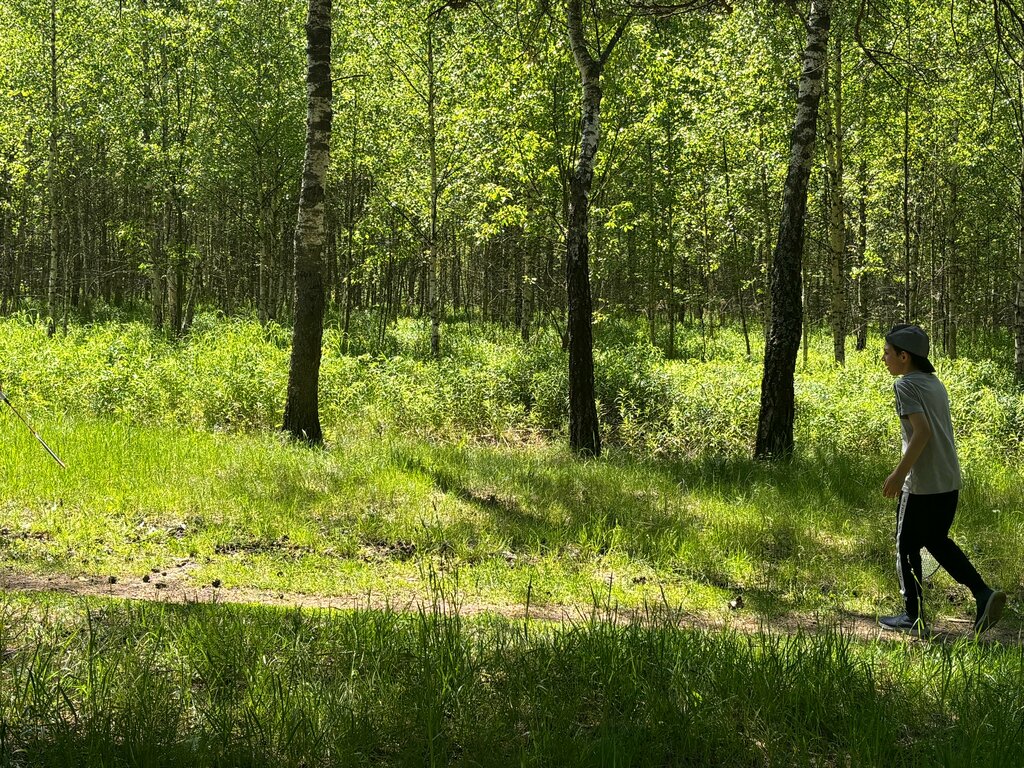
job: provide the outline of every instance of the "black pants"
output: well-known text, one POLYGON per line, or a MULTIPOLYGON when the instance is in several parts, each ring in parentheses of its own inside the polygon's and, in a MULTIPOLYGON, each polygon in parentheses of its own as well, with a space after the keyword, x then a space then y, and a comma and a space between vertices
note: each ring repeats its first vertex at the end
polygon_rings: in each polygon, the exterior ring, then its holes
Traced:
POLYGON ((922 617, 922 572, 921 549, 925 547, 954 580, 967 587, 976 597, 986 589, 986 584, 962 550, 948 535, 956 511, 959 491, 952 491, 947 493, 920 495, 903 492, 897 512, 897 540, 898 574, 907 614, 912 618, 922 617))

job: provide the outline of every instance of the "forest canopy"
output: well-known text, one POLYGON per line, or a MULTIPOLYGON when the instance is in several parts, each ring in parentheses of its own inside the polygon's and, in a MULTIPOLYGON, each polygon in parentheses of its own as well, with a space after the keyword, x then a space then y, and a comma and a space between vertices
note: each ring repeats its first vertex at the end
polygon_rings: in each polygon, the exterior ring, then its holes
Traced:
MULTIPOLYGON (((291 310, 291 261, 303 147, 304 3, 293 0, 11 0, 0 9, 0 311, 100 318, 121 311, 142 312, 171 335, 188 329, 197 307, 288 321, 291 310)), ((434 2, 335 2, 334 6, 334 125, 328 186, 326 272, 329 312, 371 312, 385 324, 427 311, 424 232, 436 208, 441 303, 446 319, 494 321, 519 327, 525 338, 540 325, 565 325, 564 230, 573 158, 579 142, 579 85, 559 4, 482 0, 437 10, 434 2), (431 184, 429 154, 435 154, 437 183, 431 184)), ((833 5, 829 56, 807 210, 803 268, 805 321, 812 325, 839 321, 843 334, 908 318, 928 326, 936 349, 955 357, 957 328, 1011 328, 1020 275, 1024 159, 1020 58, 1007 4, 910 2, 833 5), (833 264, 829 225, 837 201, 844 212, 839 264, 833 264)), ((799 14, 777 3, 748 2, 669 16, 638 15, 628 24, 603 73, 602 138, 591 199, 590 264, 595 312, 647 316, 650 339, 674 356, 677 324, 767 323, 767 271, 777 230, 804 27, 799 14)), ((626 7, 588 4, 587 33, 607 43, 626 7)))

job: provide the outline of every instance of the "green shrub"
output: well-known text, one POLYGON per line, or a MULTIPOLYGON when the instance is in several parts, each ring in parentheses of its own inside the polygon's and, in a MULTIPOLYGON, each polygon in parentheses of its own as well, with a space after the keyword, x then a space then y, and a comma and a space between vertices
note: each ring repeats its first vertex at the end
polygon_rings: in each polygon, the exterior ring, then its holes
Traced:
MULTIPOLYGON (((26 408, 104 416, 137 423, 171 423, 206 429, 272 429, 280 424, 286 391, 290 330, 278 325, 200 313, 188 337, 172 342, 137 321, 76 326, 49 339, 43 326, 24 316, 0 320, 0 382, 26 408)), ((344 354, 340 329, 333 322, 325 331, 320 385, 321 418, 328 429, 344 429, 353 424, 447 438, 495 438, 514 432, 564 433, 568 417, 567 356, 556 333, 541 331, 525 344, 514 327, 462 322, 443 326, 440 358, 430 357, 428 319, 403 319, 386 329, 384 345, 373 353, 344 354)), ((598 318, 595 351, 595 390, 605 442, 643 453, 685 457, 705 455, 742 456, 751 452, 759 410, 761 362, 746 356, 743 336, 734 329, 717 328, 714 337, 680 325, 677 346, 715 351, 715 358, 665 360, 660 348, 650 343, 644 322, 598 318)), ((795 439, 798 449, 825 455, 895 456, 899 446, 898 425, 893 413, 892 380, 878 361, 876 342, 863 352, 849 351, 845 367, 834 364, 826 334, 814 335, 807 364, 797 362, 795 439)), ((1015 388, 1008 368, 989 360, 939 359, 936 364, 950 392, 954 422, 965 468, 980 468, 1019 453, 1024 442, 1024 397, 1015 388)), ((373 314, 354 314, 350 348, 370 349, 369 333, 377 334, 373 314)))

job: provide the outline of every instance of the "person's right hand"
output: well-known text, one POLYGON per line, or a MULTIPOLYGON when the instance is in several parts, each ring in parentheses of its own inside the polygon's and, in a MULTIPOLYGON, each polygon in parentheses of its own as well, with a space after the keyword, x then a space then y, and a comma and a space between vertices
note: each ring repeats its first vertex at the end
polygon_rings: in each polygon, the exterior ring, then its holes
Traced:
POLYGON ((895 471, 887 477, 883 484, 882 491, 884 497, 893 499, 898 498, 902 491, 902 488, 906 478, 905 475, 901 475, 895 471))

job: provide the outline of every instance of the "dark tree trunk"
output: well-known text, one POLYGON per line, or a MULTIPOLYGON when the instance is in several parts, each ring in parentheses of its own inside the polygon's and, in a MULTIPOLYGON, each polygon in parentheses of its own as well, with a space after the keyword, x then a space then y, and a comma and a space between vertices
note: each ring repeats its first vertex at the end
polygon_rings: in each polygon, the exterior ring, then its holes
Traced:
POLYGON ((813 157, 818 111, 830 23, 830 0, 812 0, 807 26, 807 43, 804 53, 798 93, 796 117, 791 137, 790 159, 784 190, 779 237, 773 256, 770 272, 771 322, 766 344, 759 419, 754 456, 764 459, 789 456, 793 450, 793 430, 795 410, 794 374, 802 327, 801 272, 808 182, 813 157))
POLYGON ((828 161, 829 217, 829 239, 831 290, 830 315, 835 362, 844 366, 846 353, 847 315, 846 220, 844 174, 844 143, 842 115, 843 106, 842 77, 842 54, 841 37, 834 41, 834 55, 827 87, 829 108, 825 126, 827 133, 825 144, 828 161))
POLYGON ((1024 70, 1018 74, 1016 100, 1015 106, 1019 139, 1021 143, 1018 172, 1017 259, 1014 298, 1013 326, 1014 330, 1014 374, 1015 382, 1018 387, 1024 387, 1024 70))
POLYGON ((184 318, 185 284, 183 260, 187 249, 186 242, 183 204, 172 191, 172 198, 167 204, 169 225, 173 219, 173 228, 169 227, 169 232, 173 232, 173 239, 168 262, 168 308, 170 333, 175 336, 181 335, 184 318))
POLYGON ((56 0, 51 0, 49 7, 49 31, 48 44, 50 89, 49 96, 49 117, 50 121, 48 145, 47 178, 49 237, 49 258, 47 274, 47 314, 52 329, 56 317, 58 288, 59 254, 58 203, 57 186, 58 112, 57 31, 56 8, 56 0))
POLYGON ((860 193, 858 205, 858 227, 857 252, 860 269, 857 280, 858 324, 856 348, 859 352, 867 347, 867 334, 869 318, 868 305, 868 274, 866 270, 867 238, 867 201, 869 192, 867 180, 866 162, 862 160, 860 168, 860 193))
POLYGON ((332 86, 330 70, 331 42, 331 0, 309 0, 306 28, 307 40, 307 112, 306 143, 297 224, 294 240, 294 324, 287 396, 283 428, 296 438, 315 444, 322 444, 323 436, 319 417, 318 385, 323 333, 324 297, 322 254, 325 237, 325 183, 329 162, 329 144, 332 121, 332 86))
POLYGON ((588 183, 574 173, 570 202, 566 272, 568 307, 569 394, 570 445, 577 454, 599 456, 601 448, 595 398, 592 323, 592 302, 589 278, 589 245, 587 232, 588 202, 584 186, 588 183))
POLYGON ((585 39, 581 0, 568 0, 568 32, 570 45, 581 80, 581 136, 576 166, 570 176, 566 244, 566 277, 568 308, 569 396, 570 448, 579 455, 599 456, 601 451, 599 427, 595 401, 592 323, 592 303, 589 274, 589 244, 588 227, 590 196, 594 173, 594 165, 600 137, 601 74, 608 57, 624 31, 629 19, 624 19, 605 49, 596 57, 590 52, 585 39))
POLYGON ((903 322, 910 323, 916 309, 913 305, 912 256, 912 237, 910 215, 911 198, 910 187, 911 182, 910 159, 910 141, 911 137, 910 128, 910 90, 911 86, 908 78, 904 91, 903 107, 902 186, 902 219, 904 239, 903 246, 903 268, 904 272, 903 299, 903 322))
POLYGON ((16 301, 14 255, 13 233, 12 218, 8 211, 13 209, 13 203, 14 191, 6 172, 0 179, 0 199, 4 204, 0 205, 0 314, 6 314, 12 311, 16 301))

